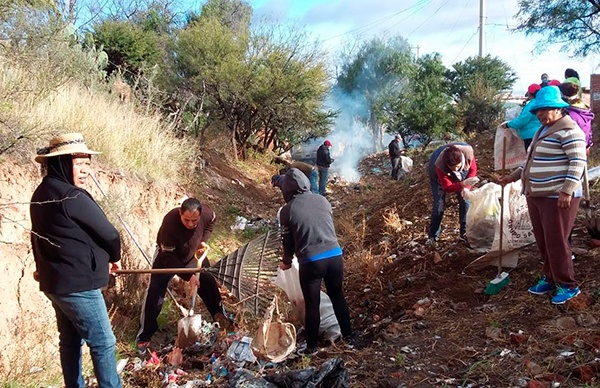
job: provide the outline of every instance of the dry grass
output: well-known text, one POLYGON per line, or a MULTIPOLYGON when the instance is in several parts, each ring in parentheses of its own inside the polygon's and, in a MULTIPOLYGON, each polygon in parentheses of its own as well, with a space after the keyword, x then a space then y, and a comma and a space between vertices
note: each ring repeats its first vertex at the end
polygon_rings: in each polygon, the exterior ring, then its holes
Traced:
POLYGON ((30 76, 29 72, 2 62, 0 57, 0 99, 0 118, 2 122, 9 122, 10 126, 0 124, 0 136, 5 144, 13 137, 23 136, 32 151, 36 147, 46 146, 49 138, 59 133, 72 132, 82 132, 90 148, 104 152, 98 158, 112 167, 146 180, 161 182, 175 180, 193 166, 183 167, 190 158, 193 148, 173 135, 172 129, 158 113, 147 115, 138 113, 134 104, 121 104, 116 97, 104 91, 85 88, 72 81, 48 93, 42 79, 30 76))

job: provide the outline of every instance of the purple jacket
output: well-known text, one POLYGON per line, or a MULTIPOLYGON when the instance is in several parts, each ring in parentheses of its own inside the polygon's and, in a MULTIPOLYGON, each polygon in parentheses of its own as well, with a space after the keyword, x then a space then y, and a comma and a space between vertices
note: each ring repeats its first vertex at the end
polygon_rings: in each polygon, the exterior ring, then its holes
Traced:
POLYGON ((594 119, 594 115, 590 109, 578 108, 572 106, 568 108, 569 115, 578 125, 583 131, 585 135, 586 139, 586 148, 590 148, 593 144, 592 139, 592 120, 594 119))

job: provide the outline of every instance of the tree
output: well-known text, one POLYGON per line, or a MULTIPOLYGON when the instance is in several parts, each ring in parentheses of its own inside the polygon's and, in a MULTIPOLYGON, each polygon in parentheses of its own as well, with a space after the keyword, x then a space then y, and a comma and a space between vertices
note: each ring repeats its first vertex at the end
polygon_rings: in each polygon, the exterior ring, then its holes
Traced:
POLYGON ((410 75, 410 81, 397 96, 386 99, 379 109, 383 121, 386 125, 389 133, 398 133, 402 135, 406 147, 411 137, 416 135, 425 146, 433 139, 442 138, 444 134, 455 131, 456 127, 455 111, 453 107, 449 81, 445 76, 447 70, 442 61, 440 54, 435 53, 422 56, 417 60, 414 73, 410 75))
POLYGON ((571 52, 573 55, 581 57, 600 52, 600 1, 596 0, 520 0, 517 16, 519 23, 516 29, 523 32, 527 35, 542 35, 537 46, 540 50, 550 44, 561 43, 563 51, 571 52))
POLYGON ((212 120, 220 120, 226 125, 237 158, 238 152, 243 156, 246 148, 252 145, 264 150, 268 148, 285 149, 298 142, 322 133, 333 113, 322 110, 322 105, 328 90, 327 75, 322 54, 317 46, 307 45, 305 35, 293 29, 286 29, 275 26, 252 30, 247 33, 242 29, 235 30, 222 22, 222 17, 211 16, 210 12, 201 15, 180 33, 175 52, 176 73, 180 75, 182 87, 197 95, 206 95, 205 107, 212 120))
POLYGON ((383 146, 383 133, 384 127, 378 119, 377 107, 381 105, 382 101, 397 93, 406 82, 412 66, 412 58, 408 42, 399 36, 385 40, 381 38, 375 38, 361 45, 355 55, 345 58, 341 68, 341 72, 337 77, 337 87, 349 94, 353 94, 361 96, 368 109, 365 116, 358 118, 368 124, 372 132, 376 150, 381 150, 383 146))
POLYGON ((151 66, 159 62, 161 58, 161 53, 158 36, 153 30, 145 30, 140 26, 131 21, 107 19, 94 28, 93 37, 97 45, 102 47, 107 54, 110 61, 107 70, 109 74, 118 69, 124 70, 133 74, 140 74, 144 65, 151 66))
POLYGON ((452 70, 447 71, 447 77, 451 84, 451 91, 457 106, 458 118, 465 132, 475 131, 480 132, 491 129, 496 123, 504 109, 501 93, 511 88, 516 79, 516 75, 510 66, 498 58, 488 55, 484 57, 470 57, 462 62, 455 63, 452 70))

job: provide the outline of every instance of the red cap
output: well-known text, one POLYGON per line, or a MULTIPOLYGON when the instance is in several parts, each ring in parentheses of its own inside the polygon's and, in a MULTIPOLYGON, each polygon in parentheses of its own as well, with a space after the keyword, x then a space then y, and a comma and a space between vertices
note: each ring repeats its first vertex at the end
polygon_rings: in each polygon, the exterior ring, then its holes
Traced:
POLYGON ((326 146, 331 147, 332 145, 332 144, 329 140, 325 140, 323 144, 326 146))
POLYGON ((561 84, 562 83, 558 80, 554 80, 556 79, 552 80, 545 86, 560 86, 561 84))
POLYGON ((529 86, 527 90, 527 91, 530 95, 534 95, 538 91, 542 88, 541 87, 539 84, 535 83, 530 85, 529 86))

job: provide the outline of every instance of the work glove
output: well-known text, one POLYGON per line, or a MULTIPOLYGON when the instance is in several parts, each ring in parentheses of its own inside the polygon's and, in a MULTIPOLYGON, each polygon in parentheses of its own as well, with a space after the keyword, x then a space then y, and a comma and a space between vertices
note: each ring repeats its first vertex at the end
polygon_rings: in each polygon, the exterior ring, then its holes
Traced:
POLYGON ((478 183, 481 180, 477 177, 470 177, 472 178, 468 178, 463 181, 463 186, 472 186, 478 183))
POLYGON ((473 194, 470 189, 466 188, 465 187, 462 191, 462 195, 463 199, 467 200, 471 200, 473 195, 473 194))

